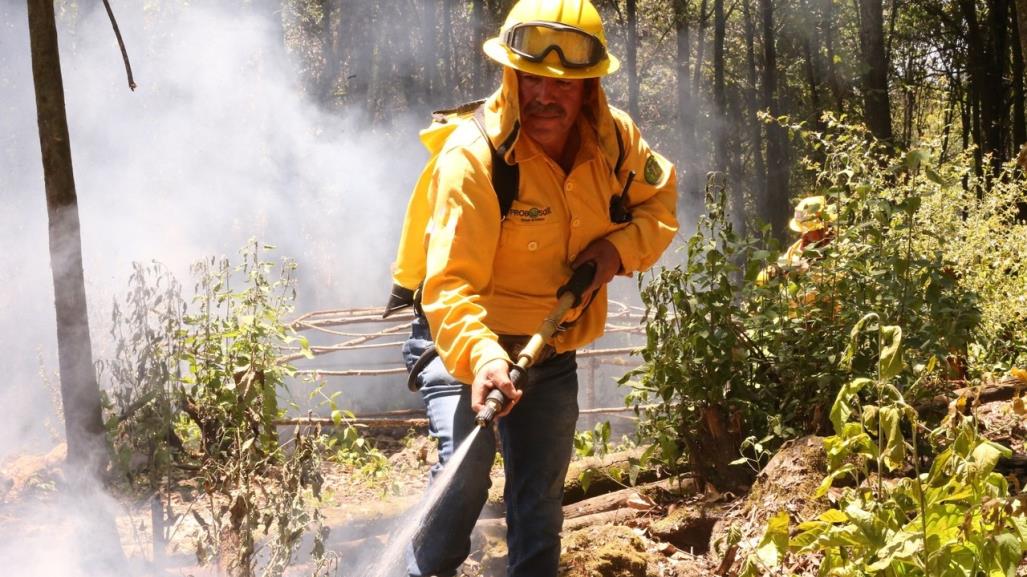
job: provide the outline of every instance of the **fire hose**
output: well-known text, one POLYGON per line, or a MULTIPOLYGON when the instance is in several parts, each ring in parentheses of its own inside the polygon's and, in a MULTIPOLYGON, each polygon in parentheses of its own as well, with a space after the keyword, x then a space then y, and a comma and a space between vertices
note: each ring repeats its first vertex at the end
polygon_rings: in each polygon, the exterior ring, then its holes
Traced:
MULTIPOLYGON (((586 262, 575 269, 569 281, 557 291, 558 302, 542 322, 539 327, 520 351, 516 362, 510 369, 510 379, 515 388, 520 389, 529 368, 536 362, 543 348, 559 328, 562 321, 567 312, 581 304, 584 292, 591 284, 596 272, 596 265, 592 262, 586 262)), ((496 415, 502 412, 509 399, 498 389, 493 389, 484 401, 484 406, 476 417, 476 425, 484 427, 490 426, 496 415)), ((419 388, 418 376, 439 354, 433 345, 429 345, 410 369, 407 385, 410 390, 416 392, 419 388)))
MULTIPOLYGON (((592 262, 586 262, 575 269, 570 280, 557 291, 558 302, 542 322, 518 355, 517 361, 510 369, 509 376, 514 387, 520 389, 528 368, 533 365, 542 349, 558 329, 566 313, 581 304, 583 292, 591 285, 597 266, 592 262)), ((484 402, 484 406, 476 416, 476 424, 481 427, 489 427, 495 416, 502 412, 509 400, 499 389, 493 389, 487 396, 484 402)))

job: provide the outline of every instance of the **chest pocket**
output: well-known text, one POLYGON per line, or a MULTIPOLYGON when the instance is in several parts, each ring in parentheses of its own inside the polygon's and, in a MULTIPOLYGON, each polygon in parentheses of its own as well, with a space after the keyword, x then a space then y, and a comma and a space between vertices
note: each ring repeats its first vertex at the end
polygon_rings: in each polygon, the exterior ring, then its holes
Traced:
POLYGON ((558 287, 554 278, 562 269, 560 265, 567 260, 567 250, 566 227, 550 215, 549 219, 520 221, 515 217, 508 217, 502 224, 498 248, 493 267, 497 293, 520 295, 535 299, 553 298, 558 287))
POLYGON ((516 252, 530 258, 535 255, 544 255, 551 259, 554 255, 554 248, 562 254, 565 241, 565 228, 559 221, 552 207, 531 206, 515 201, 502 225, 499 243, 500 250, 516 252))

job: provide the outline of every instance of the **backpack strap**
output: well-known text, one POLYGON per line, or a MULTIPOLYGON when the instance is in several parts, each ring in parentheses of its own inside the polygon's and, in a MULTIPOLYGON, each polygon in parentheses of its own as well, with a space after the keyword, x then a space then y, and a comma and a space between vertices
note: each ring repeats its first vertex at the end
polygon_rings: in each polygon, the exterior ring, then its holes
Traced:
POLYGON ((505 159, 505 155, 513 145, 519 132, 519 122, 515 123, 514 127, 510 134, 498 148, 494 147, 487 133, 484 123, 484 105, 479 105, 474 111, 473 120, 487 143, 490 150, 492 159, 491 176, 492 185, 498 197, 500 208, 500 220, 504 220, 518 194, 519 184, 519 167, 516 163, 508 164, 505 159))
POLYGON ((620 174, 625 158, 625 148, 622 135, 618 124, 616 120, 613 121, 618 147, 618 156, 615 164, 614 171, 615 176, 620 174))

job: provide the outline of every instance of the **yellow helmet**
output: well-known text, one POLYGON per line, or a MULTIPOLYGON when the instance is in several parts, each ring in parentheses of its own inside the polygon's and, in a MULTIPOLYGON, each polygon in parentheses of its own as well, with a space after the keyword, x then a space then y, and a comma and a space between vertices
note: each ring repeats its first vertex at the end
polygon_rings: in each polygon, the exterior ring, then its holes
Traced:
POLYGON ((535 75, 565 79, 577 79, 602 77, 619 69, 619 60, 606 51, 607 43, 600 14, 589 0, 520 0, 512 8, 498 36, 485 41, 484 51, 491 58, 502 65, 535 75))
POLYGON ((813 196, 802 199, 795 208, 794 215, 789 224, 791 230, 802 234, 826 228, 830 222, 834 222, 837 217, 834 205, 828 204, 825 196, 813 196))

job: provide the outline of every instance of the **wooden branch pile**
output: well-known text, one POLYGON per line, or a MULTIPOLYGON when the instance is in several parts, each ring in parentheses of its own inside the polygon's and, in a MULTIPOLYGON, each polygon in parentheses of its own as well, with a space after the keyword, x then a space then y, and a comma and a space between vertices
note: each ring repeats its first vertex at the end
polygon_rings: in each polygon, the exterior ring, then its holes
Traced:
MULTIPOLYGON (((279 361, 298 365, 297 374, 320 379, 328 377, 381 377, 402 378, 408 371, 401 361, 400 350, 409 332, 410 324, 414 317, 410 311, 397 314, 382 320, 383 307, 323 310, 304 313, 289 323, 294 330, 319 343, 310 347, 309 353, 318 358, 339 358, 343 353, 362 352, 378 349, 391 349, 396 351, 394 362, 378 367, 355 367, 356 362, 340 361, 337 366, 321 367, 304 366, 308 355, 298 347, 289 348, 279 361), (328 344, 320 344, 325 340, 335 341, 328 344)), ((637 357, 631 356, 640 350, 640 346, 626 346, 599 348, 594 345, 578 352, 579 359, 588 359, 581 367, 588 372, 585 384, 586 400, 584 414, 618 414, 632 411, 622 407, 598 408, 594 406, 592 392, 597 367, 604 365, 622 367, 626 370, 638 365, 637 357)), ((640 324, 643 314, 641 309, 611 300, 609 308, 606 334, 644 335, 644 329, 640 324)), ((362 415, 347 422, 373 428, 419 428, 425 426, 424 411, 399 411, 372 415, 362 415)), ((279 426, 313 425, 332 426, 331 419, 316 418, 291 418, 278 421, 279 426)))

